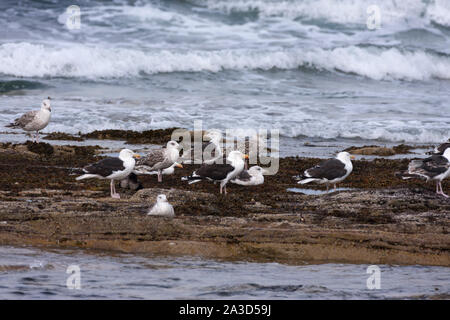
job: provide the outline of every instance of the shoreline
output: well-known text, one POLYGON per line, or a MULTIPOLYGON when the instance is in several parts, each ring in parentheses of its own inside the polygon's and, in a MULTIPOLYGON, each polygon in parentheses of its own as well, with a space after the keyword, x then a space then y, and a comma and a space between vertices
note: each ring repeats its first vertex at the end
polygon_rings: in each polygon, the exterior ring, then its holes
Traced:
MULTIPOLYGON (((151 253, 160 255, 190 255, 224 260, 278 262, 292 264, 319 263, 353 263, 450 266, 450 201, 434 194, 434 185, 418 180, 404 181, 395 177, 394 172, 406 168, 409 159, 394 159, 376 158, 370 161, 358 160, 354 162, 354 172, 339 186, 351 189, 322 195, 308 195, 285 191, 298 186, 292 176, 317 163, 321 159, 292 157, 280 158, 280 172, 274 176, 267 176, 263 186, 245 187, 230 184, 227 197, 220 196, 216 185, 206 182, 190 185, 180 181, 180 177, 191 172, 195 166, 187 165, 170 176, 165 176, 162 184, 157 184, 155 176, 140 177, 145 189, 136 192, 118 189, 123 198, 119 200, 108 198, 109 182, 98 180, 75 181, 75 176, 68 175, 68 168, 78 167, 98 160, 99 147, 88 146, 50 145, 45 141, 39 144, 0 144, 0 245, 26 245, 44 247, 96 249, 130 253, 151 253), (176 217, 172 219, 146 216, 146 212, 159 193, 165 193, 175 208, 176 217)), ((307 185, 301 188, 323 191, 323 186, 307 185)), ((444 180, 444 191, 449 192, 450 183, 444 180)))

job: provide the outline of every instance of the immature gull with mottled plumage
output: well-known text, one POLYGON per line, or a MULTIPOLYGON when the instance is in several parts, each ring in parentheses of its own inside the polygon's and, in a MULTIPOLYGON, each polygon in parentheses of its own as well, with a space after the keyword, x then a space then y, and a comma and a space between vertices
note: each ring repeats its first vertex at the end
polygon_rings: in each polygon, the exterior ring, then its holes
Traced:
POLYGON ((412 160, 408 166, 408 170, 400 174, 403 179, 419 178, 423 178, 427 181, 432 180, 436 181, 436 193, 447 198, 449 197, 443 192, 442 185, 442 181, 450 176, 450 146, 443 153, 443 155, 434 155, 425 159, 421 160, 412 160))
MULTIPOLYGON (((140 173, 147 175, 158 175, 158 171, 139 171, 133 170, 133 172, 126 178, 122 180, 121 179, 120 186, 125 189, 128 188, 132 190, 138 190, 142 188, 142 184, 140 183, 138 179, 137 174, 142 174, 140 173)), ((184 167, 179 163, 175 161, 171 166, 167 168, 162 170, 161 174, 164 175, 171 175, 175 172, 175 167, 182 168, 184 167)))
POLYGON ((15 119, 14 122, 6 126, 6 127, 15 129, 20 128, 26 131, 35 131, 36 134, 33 138, 33 142, 39 142, 39 130, 41 130, 47 126, 51 118, 51 114, 50 97, 43 100, 40 110, 36 110, 30 111, 24 114, 19 118, 15 119))
POLYGON ((134 169, 134 173, 139 175, 144 174, 149 174, 154 171, 158 171, 158 182, 162 182, 162 170, 171 167, 178 160, 179 156, 179 144, 175 141, 172 140, 167 143, 166 148, 163 148, 150 151, 147 155, 141 158, 136 164, 134 169))

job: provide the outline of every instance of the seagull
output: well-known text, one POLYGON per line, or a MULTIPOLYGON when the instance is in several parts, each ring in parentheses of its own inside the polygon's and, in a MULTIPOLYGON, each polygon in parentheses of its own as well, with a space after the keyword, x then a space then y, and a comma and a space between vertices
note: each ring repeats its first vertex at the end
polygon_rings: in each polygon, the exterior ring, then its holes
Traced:
POLYGON ((111 180, 111 198, 120 198, 120 194, 116 193, 114 180, 121 180, 127 177, 133 170, 135 166, 135 159, 139 159, 141 155, 136 154, 132 151, 128 149, 124 149, 119 152, 119 157, 111 157, 103 159, 93 164, 87 166, 75 173, 85 173, 75 179, 80 180, 92 178, 105 179, 111 180))
POLYGON ((436 147, 431 153, 431 154, 436 155, 443 155, 444 151, 448 148, 450 147, 450 142, 446 142, 436 147))
POLYGON ((153 207, 152 207, 148 213, 148 215, 153 215, 170 217, 174 217, 175 215, 173 206, 169 203, 165 195, 161 194, 157 196, 157 201, 153 207))
POLYGON ((192 147, 190 151, 188 151, 189 156, 183 154, 182 158, 184 158, 182 163, 192 163, 191 157, 196 163, 196 160, 202 161, 202 163, 211 164, 215 162, 218 158, 223 158, 223 153, 221 144, 222 140, 222 134, 219 130, 210 129, 204 134, 204 138, 209 140, 202 142, 201 151, 201 155, 197 154, 195 146, 192 147), (191 156, 193 153, 193 157, 191 156))
POLYGON ((262 175, 268 171, 265 170, 259 166, 252 166, 247 170, 243 170, 238 176, 231 180, 231 182, 237 184, 247 186, 255 185, 259 185, 264 183, 264 175, 262 175))
POLYGON ((324 161, 312 168, 305 170, 303 174, 300 178, 299 184, 306 184, 311 182, 315 182, 321 184, 326 183, 328 192, 330 183, 334 185, 334 189, 336 192, 336 184, 342 181, 352 172, 353 168, 351 160, 356 158, 347 152, 340 152, 335 158, 324 161))
POLYGON ((443 180, 450 176, 450 147, 447 147, 443 153, 443 155, 434 155, 425 159, 421 160, 413 160, 409 163, 408 170, 400 174, 403 179, 420 178, 425 178, 427 182, 430 180, 436 181, 436 193, 447 198, 450 197, 444 193, 442 187, 442 180, 443 180))
POLYGON ((205 135, 205 137, 209 139, 209 142, 203 143, 202 147, 203 157, 203 163, 208 164, 212 164, 218 159, 223 157, 223 153, 221 145, 222 138, 222 134, 219 131, 215 130, 209 130, 205 135))
POLYGON ((145 156, 140 159, 136 164, 134 171, 135 174, 149 174, 150 172, 157 171, 158 178, 158 182, 162 182, 162 170, 171 167, 178 160, 179 156, 179 144, 175 141, 172 140, 167 143, 166 148, 157 149, 150 152, 145 156))
MULTIPOLYGON (((120 186, 124 189, 129 188, 133 190, 137 190, 142 189, 142 185, 138 180, 137 175, 157 175, 159 171, 147 171, 141 170, 143 171, 137 170, 135 168, 131 174, 126 178, 122 180, 121 179, 120 186)), ((170 175, 174 173, 175 169, 175 167, 182 168, 184 167, 179 163, 178 162, 174 162, 171 166, 167 168, 162 170, 162 175, 170 175)))
MULTIPOLYGON (((179 162, 174 162, 171 166, 162 170, 161 173, 163 175, 171 175, 174 173, 175 169, 175 167, 182 168, 183 168, 182 164, 178 163, 179 162)), ((139 175, 158 175, 158 171, 157 170, 151 171, 146 171, 141 168, 136 169, 136 167, 133 171, 134 174, 139 175)))
POLYGON ((15 129, 20 128, 26 131, 34 131, 37 133, 33 137, 33 142, 39 143, 39 130, 41 130, 47 126, 51 118, 51 114, 50 97, 46 98, 48 99, 44 99, 41 105, 41 109, 39 110, 30 111, 24 114, 19 118, 15 119, 14 122, 6 126, 6 127, 15 129))
POLYGON ((183 177, 182 176, 182 180, 187 181, 191 184, 203 180, 208 180, 216 182, 220 182, 220 193, 221 195, 223 190, 226 196, 227 193, 226 188, 226 184, 232 179, 239 175, 243 171, 244 167, 244 159, 248 159, 248 155, 245 155, 239 151, 234 150, 230 152, 226 160, 231 164, 226 163, 224 164, 203 164, 200 168, 193 172, 191 176, 183 177))

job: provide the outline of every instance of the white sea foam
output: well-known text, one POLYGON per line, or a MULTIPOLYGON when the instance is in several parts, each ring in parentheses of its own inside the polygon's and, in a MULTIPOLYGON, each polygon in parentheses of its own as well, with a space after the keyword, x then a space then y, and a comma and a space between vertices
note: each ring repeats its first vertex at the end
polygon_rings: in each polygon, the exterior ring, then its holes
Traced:
POLYGON ((374 140, 393 142, 420 143, 439 143, 450 138, 450 130, 447 123, 433 123, 418 121, 380 121, 376 122, 364 121, 336 121, 314 120, 313 122, 309 121, 305 122, 297 122, 295 126, 291 127, 285 127, 282 131, 283 135, 289 137, 298 137, 302 136, 326 139, 335 139, 344 138, 351 139, 374 140))
POLYGON ((427 22, 433 21, 440 24, 448 25, 450 17, 444 10, 448 10, 448 0, 437 0, 426 2, 419 0, 379 0, 375 1, 371 0, 305 0, 302 1, 294 0, 199 0, 195 3, 206 5, 209 9, 218 10, 228 13, 237 12, 250 12, 255 11, 262 17, 267 17, 280 16, 293 19, 299 18, 309 20, 323 20, 334 23, 343 24, 366 24, 367 16, 367 8, 372 5, 377 5, 380 9, 382 25, 401 24, 416 20, 420 20, 424 17, 429 20, 427 22))
POLYGON ((378 80, 392 79, 415 80, 425 80, 433 78, 450 79, 450 60, 449 56, 437 55, 420 50, 412 51, 404 51, 394 48, 357 47, 353 46, 331 49, 297 49, 272 51, 246 50, 195 51, 183 52, 164 50, 146 52, 133 49, 119 49, 78 45, 57 48, 29 43, 8 43, 0 46, 0 73, 13 76, 36 77, 58 76, 63 77, 109 78, 136 77, 145 74, 180 72, 218 72, 224 70, 236 70, 255 69, 268 70, 273 68, 286 69, 295 69, 300 67, 313 68, 330 71, 337 71, 355 74, 378 80))
POLYGON ((450 27, 450 1, 446 0, 434 0, 429 6, 426 13, 427 17, 432 21, 438 24, 448 27, 450 27))

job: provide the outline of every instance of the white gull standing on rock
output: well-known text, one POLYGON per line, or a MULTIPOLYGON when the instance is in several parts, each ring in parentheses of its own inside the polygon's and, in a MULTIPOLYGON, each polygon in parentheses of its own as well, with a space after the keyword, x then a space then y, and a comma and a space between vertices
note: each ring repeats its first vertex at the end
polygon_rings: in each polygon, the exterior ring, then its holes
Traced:
POLYGON ((157 196, 157 201, 153 207, 152 207, 148 213, 148 215, 153 215, 169 217, 174 217, 175 215, 173 206, 169 203, 165 195, 161 194, 157 196))
POLYGON ((51 118, 51 114, 50 97, 43 100, 40 110, 36 110, 30 111, 24 114, 19 118, 15 119, 14 122, 6 126, 6 127, 15 129, 20 128, 26 131, 35 131, 36 133, 34 137, 33 142, 39 142, 39 130, 41 130, 47 126, 51 118))
POLYGON ((232 180, 231 181, 232 183, 246 186, 259 185, 264 183, 264 175, 262 174, 266 173, 266 170, 265 170, 259 166, 253 166, 248 169, 249 170, 244 170, 236 177, 232 180))

